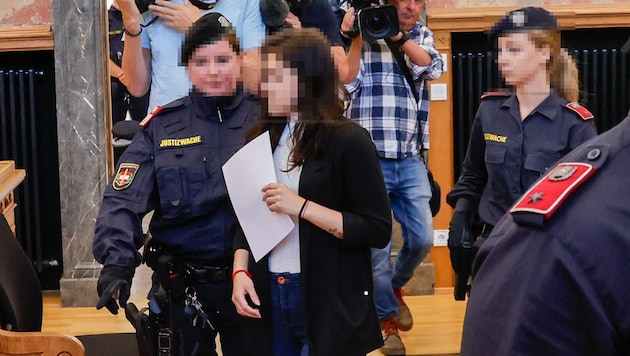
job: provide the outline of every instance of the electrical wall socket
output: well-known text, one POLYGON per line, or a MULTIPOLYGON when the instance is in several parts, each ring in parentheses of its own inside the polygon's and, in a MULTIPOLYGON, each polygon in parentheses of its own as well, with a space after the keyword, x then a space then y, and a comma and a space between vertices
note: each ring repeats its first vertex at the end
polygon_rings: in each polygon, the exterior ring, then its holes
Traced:
POLYGON ((433 245, 437 247, 438 246, 447 246, 448 239, 448 235, 449 231, 447 230, 434 230, 434 232, 433 245))
POLYGON ((437 83, 433 84, 430 84, 430 100, 433 101, 443 101, 447 100, 447 84, 443 83, 437 83))

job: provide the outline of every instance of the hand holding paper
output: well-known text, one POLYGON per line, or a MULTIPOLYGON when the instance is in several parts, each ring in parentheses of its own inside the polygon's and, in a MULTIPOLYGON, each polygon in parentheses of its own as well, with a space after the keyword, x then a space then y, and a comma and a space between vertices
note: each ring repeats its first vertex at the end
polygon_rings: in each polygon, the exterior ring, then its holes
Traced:
POLYGON ((277 213, 284 213, 284 214, 297 216, 301 207, 304 203, 305 199, 301 197, 296 193, 289 189, 286 185, 277 183, 270 183, 263 187, 262 190, 264 194, 263 198, 270 211, 277 213))
POLYGON ((222 168, 228 192, 237 217, 249 244, 254 260, 258 261, 270 251, 294 228, 294 224, 290 217, 283 213, 277 213, 271 212, 263 198, 262 188, 270 183, 276 182, 273 160, 271 149, 269 133, 265 132, 244 146, 225 163, 222 168))

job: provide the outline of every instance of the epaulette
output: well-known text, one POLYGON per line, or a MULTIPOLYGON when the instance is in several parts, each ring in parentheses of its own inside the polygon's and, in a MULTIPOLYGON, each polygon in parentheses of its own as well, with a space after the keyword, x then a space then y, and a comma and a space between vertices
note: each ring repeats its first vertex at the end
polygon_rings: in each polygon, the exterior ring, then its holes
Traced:
POLYGON ((501 97, 507 97, 512 95, 512 93, 507 91, 489 91, 491 92, 486 92, 480 97, 481 99, 482 100, 490 98, 501 97))
POLYGON ((150 111, 142 120, 139 125, 144 129, 150 123, 153 118, 157 116, 161 113, 167 112, 182 106, 185 104, 185 97, 176 100, 167 104, 163 106, 157 106, 150 111))
POLYGON ((510 211, 513 217, 514 221, 520 225, 528 225, 542 228, 544 221, 549 219, 571 193, 588 179, 595 172, 595 168, 591 164, 570 162, 565 162, 559 164, 542 178, 533 186, 518 200, 510 211))
POLYGON ((571 102, 565 105, 565 107, 571 110, 576 113, 579 117, 586 121, 586 120, 593 119, 594 115, 587 109, 579 104, 575 102, 571 102))
POLYGON ((143 119, 139 124, 140 127, 144 128, 149 124, 152 119, 162 111, 163 107, 161 106, 157 106, 151 110, 143 119))

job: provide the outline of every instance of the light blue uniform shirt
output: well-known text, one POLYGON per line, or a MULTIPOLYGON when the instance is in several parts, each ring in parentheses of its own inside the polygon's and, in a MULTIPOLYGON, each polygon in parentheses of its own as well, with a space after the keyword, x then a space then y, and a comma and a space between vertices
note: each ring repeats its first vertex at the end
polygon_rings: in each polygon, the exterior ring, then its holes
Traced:
MULTIPOLYGON (((142 30, 142 47, 151 50, 151 65, 152 69, 151 78, 151 90, 149 104, 149 111, 158 105, 165 105, 175 100, 188 95, 192 86, 188 77, 185 67, 180 66, 180 59, 181 45, 184 39, 184 34, 165 25, 159 20, 142 30)), ((235 29, 241 45, 241 49, 245 51, 260 46, 265 38, 265 28, 259 8, 260 0, 220 0, 212 10, 203 11, 204 14, 208 12, 218 12, 225 16, 232 24, 235 29)), ((150 21, 156 16, 150 10, 143 14, 144 24, 150 21)), ((174 3, 183 4, 185 0, 170 0, 174 3)))

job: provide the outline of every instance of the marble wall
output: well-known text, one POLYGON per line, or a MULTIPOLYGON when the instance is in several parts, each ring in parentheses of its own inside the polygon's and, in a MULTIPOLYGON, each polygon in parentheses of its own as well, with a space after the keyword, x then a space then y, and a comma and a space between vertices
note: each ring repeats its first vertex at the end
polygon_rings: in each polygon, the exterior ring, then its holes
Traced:
POLYGON ((53 0, 2 0, 0 7, 0 26, 38 25, 49 25, 53 23, 53 0))
POLYGON ((94 234, 94 225, 107 180, 107 151, 109 136, 106 127, 107 107, 104 92, 107 88, 106 57, 105 1, 83 0, 58 0, 53 3, 54 22, 53 26, 56 81, 56 94, 61 215, 64 270, 61 282, 61 297, 63 306, 92 306, 96 304, 96 279, 101 265, 94 262, 91 247, 94 234))

